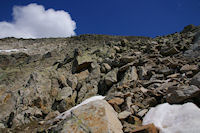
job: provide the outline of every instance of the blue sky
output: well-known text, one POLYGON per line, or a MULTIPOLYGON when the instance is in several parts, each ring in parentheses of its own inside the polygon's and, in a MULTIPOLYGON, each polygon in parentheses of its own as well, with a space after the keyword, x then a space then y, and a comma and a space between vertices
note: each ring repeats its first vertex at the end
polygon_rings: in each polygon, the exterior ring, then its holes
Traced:
POLYGON ((98 34, 121 35, 148 36, 153 37, 160 35, 164 35, 176 32, 177 31, 182 31, 183 27, 189 24, 200 25, 200 0, 1 0, 0 11, 0 21, 12 21, 12 8, 16 5, 25 6, 31 3, 36 3, 45 7, 45 9, 53 8, 55 10, 63 10, 67 12, 71 15, 72 20, 76 21, 76 29, 75 31, 77 35, 84 34, 98 34))

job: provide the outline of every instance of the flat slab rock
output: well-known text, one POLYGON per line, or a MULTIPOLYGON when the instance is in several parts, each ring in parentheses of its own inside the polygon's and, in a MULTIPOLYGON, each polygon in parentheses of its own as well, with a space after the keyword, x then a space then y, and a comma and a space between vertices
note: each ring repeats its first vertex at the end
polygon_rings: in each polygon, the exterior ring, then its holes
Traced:
POLYGON ((154 108, 151 108, 149 112, 146 115, 143 120, 143 125, 145 125, 153 123, 160 131, 160 133, 200 133, 200 110, 195 104, 191 103, 186 103, 182 105, 171 105, 167 103, 166 103, 158 105, 154 108))

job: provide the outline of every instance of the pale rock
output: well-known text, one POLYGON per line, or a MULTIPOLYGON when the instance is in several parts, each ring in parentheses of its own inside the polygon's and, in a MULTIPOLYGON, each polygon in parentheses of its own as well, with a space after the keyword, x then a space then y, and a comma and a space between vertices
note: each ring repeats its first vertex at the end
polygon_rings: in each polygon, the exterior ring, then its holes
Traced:
POLYGON ((65 87, 63 88, 59 91, 57 96, 56 99, 57 101, 65 99, 72 95, 72 88, 70 87, 65 87))
POLYGON ((191 65, 187 64, 183 66, 182 66, 180 70, 182 72, 195 71, 199 70, 198 69, 198 65, 191 65))
POLYGON ((138 111, 138 116, 143 117, 148 111, 148 109, 145 109, 141 110, 139 113, 138 111))
POLYGON ((130 112, 125 110, 125 111, 122 112, 118 114, 118 118, 121 120, 126 119, 129 115, 133 114, 130 112))
POLYGON ((117 46, 113 46, 114 50, 117 50, 115 51, 119 53, 121 51, 119 47, 117 46))
POLYGON ((77 82, 77 77, 74 75, 70 75, 67 79, 67 84, 73 89, 75 89, 78 81, 77 82))
POLYGON ((137 70, 135 66, 130 67, 127 71, 126 71, 124 76, 122 80, 121 81, 122 84, 132 81, 136 81, 138 78, 137 70))
POLYGON ((0 129, 6 128, 5 127, 3 123, 0 123, 0 129))
POLYGON ((116 98, 111 99, 107 102, 113 105, 116 104, 117 105, 121 105, 124 101, 124 99, 116 97, 116 98))
POLYGON ((119 69, 115 69, 111 71, 106 74, 104 79, 106 84, 106 85, 111 86, 116 82, 117 82, 117 70, 119 69))

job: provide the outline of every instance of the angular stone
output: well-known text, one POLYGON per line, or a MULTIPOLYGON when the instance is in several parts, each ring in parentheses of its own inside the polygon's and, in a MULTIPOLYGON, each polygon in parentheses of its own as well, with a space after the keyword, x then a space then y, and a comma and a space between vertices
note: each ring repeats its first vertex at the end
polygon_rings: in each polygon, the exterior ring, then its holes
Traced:
POLYGON ((80 107, 79 107, 72 111, 72 117, 64 123, 63 127, 61 132, 63 133, 65 132, 74 133, 72 132, 80 133, 84 132, 101 133, 105 133, 109 132, 116 133, 122 133, 122 126, 120 122, 117 118, 117 114, 114 110, 106 101, 102 100, 98 100, 89 103, 80 107))
POLYGON ((177 50, 177 48, 173 46, 174 47, 166 48, 161 50, 161 54, 165 56, 170 56, 176 54, 180 52, 181 51, 177 50))
POLYGON ((168 90, 166 99, 168 103, 180 103, 187 99, 193 98, 194 97, 198 97, 200 93, 200 89, 197 87, 193 85, 189 86, 181 86, 180 88, 174 87, 170 87, 168 90))
POLYGON ((151 107, 157 105, 157 99, 156 101, 155 97, 151 97, 146 99, 147 104, 151 107))
POLYGON ((129 115, 133 114, 132 113, 128 111, 124 111, 118 114, 118 118, 121 120, 126 119, 129 115))
POLYGON ((89 72, 90 71, 86 70, 84 71, 83 71, 79 73, 78 73, 74 75, 78 78, 76 79, 80 81, 80 80, 84 80, 89 76, 89 72))
POLYGON ((191 79, 190 83, 191 85, 195 85, 200 88, 200 72, 198 73, 191 79))
POLYGON ((78 80, 77 82, 77 77, 74 75, 69 75, 69 77, 67 79, 67 84, 74 90, 76 87, 78 80))
POLYGON ((199 67, 198 69, 198 65, 191 65, 187 64, 183 66, 182 66, 180 70, 182 72, 194 71, 198 71, 199 67))
POLYGON ((78 73, 87 69, 88 69, 92 62, 93 61, 91 56, 86 54, 81 56, 76 56, 78 57, 74 60, 73 64, 72 73, 78 73))
POLYGON ((113 46, 114 50, 116 50, 117 54, 118 53, 122 50, 118 47, 116 46, 113 46))
POLYGON ((135 66, 134 66, 132 67, 131 67, 126 71, 124 76, 120 83, 123 83, 121 84, 126 83, 132 81, 136 81, 138 79, 137 70, 135 66))
POLYGON ((139 113, 138 111, 138 116, 143 117, 148 111, 148 109, 145 109, 141 110, 139 113))
POLYGON ((120 58, 120 62, 121 62, 125 64, 130 63, 137 59, 135 56, 124 56, 120 58))
POLYGON ((106 70, 108 73, 111 69, 111 66, 109 64, 105 63, 103 63, 103 66, 106 70))
POLYGON ((104 78, 105 82, 107 86, 112 86, 116 81, 117 83, 117 73, 118 69, 115 69, 111 71, 106 74, 104 78))
POLYGON ((114 104, 119 105, 121 105, 124 101, 124 99, 116 97, 117 98, 114 98, 108 101, 108 103, 114 105, 114 104))
POLYGON ((66 99, 70 96, 72 96, 72 88, 70 87, 65 87, 63 88, 59 91, 57 96, 56 99, 58 101, 65 99, 66 99))
POLYGON ((45 120, 49 120, 54 118, 60 114, 59 111, 52 111, 54 112, 50 112, 45 118, 45 120))

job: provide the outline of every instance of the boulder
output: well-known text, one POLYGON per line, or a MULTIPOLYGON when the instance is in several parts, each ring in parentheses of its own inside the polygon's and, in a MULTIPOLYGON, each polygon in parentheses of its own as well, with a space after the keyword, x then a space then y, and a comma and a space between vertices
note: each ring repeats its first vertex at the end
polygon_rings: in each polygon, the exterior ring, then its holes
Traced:
POLYGON ((136 81, 138 78, 137 70, 135 66, 130 67, 125 73, 124 76, 121 81, 120 83, 124 84, 125 83, 132 81, 136 81))
POLYGON ((89 68, 92 62, 93 61, 91 56, 86 54, 85 55, 77 56, 74 61, 73 63, 72 72, 73 73, 78 73, 85 70, 89 68))
POLYGON ((73 132, 80 133, 84 132, 85 133, 89 132, 96 133, 105 133, 109 132, 116 133, 122 133, 122 126, 120 122, 117 118, 117 114, 111 106, 104 100, 96 100, 87 103, 72 110, 71 113, 68 113, 68 118, 64 120, 64 122, 61 133, 68 132, 73 132))
POLYGON ((173 87, 175 86, 171 87, 170 86, 167 92, 167 96, 166 99, 168 103, 180 103, 187 99, 193 98, 195 97, 199 97, 200 91, 200 89, 197 87, 193 85, 189 86, 173 87))

